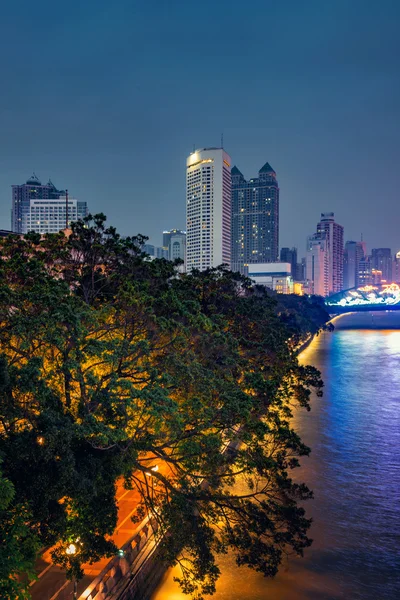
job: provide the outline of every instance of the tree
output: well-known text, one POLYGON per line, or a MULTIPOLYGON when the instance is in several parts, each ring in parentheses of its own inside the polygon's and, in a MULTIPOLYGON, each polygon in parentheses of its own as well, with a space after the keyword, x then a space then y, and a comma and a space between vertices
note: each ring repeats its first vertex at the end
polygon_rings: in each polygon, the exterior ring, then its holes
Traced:
POLYGON ((322 389, 318 374, 312 367, 301 367, 289 339, 300 333, 297 325, 265 291, 252 287, 248 280, 223 268, 178 277, 174 264, 164 260, 148 261, 141 250, 144 237, 122 239, 113 228, 106 228, 102 214, 73 225, 71 236, 31 236, 4 240, 0 265, 0 339, 7 382, 1 398, 0 452, 5 456, 4 469, 19 495, 31 508, 30 527, 47 543, 58 543, 52 556, 74 576, 81 575, 81 564, 116 551, 109 538, 116 524, 115 485, 119 476, 139 491, 142 501, 135 516, 138 520, 149 510, 158 518, 162 554, 171 564, 179 559, 183 567, 182 588, 190 594, 212 593, 219 572, 214 557, 232 547, 240 563, 274 576, 285 552, 301 553, 311 543, 306 534, 310 523, 298 502, 311 497, 311 491, 291 479, 290 472, 309 451, 291 427, 290 415, 295 404, 309 408, 310 388, 322 389), (65 560, 65 546, 78 539, 81 550, 72 563, 65 560), (241 477, 246 491, 238 493, 233 484, 241 477), (27 469, 27 456, 33 457, 27 469))
POLYGON ((29 580, 34 574, 34 563, 39 546, 38 537, 31 531, 27 525, 30 515, 26 505, 15 502, 15 490, 13 485, 8 479, 4 478, 0 468, 0 597, 21 600, 29 597, 28 592, 29 580), (20 577, 22 573, 26 575, 24 579, 20 577))

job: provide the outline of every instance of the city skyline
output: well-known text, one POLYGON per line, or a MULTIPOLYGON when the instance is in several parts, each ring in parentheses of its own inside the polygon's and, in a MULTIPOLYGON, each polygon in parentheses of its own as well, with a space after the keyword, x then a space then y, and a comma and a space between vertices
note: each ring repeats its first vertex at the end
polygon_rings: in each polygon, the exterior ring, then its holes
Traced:
POLYGON ((8 2, 2 14, 1 33, 4 88, 0 102, 0 124, 3 142, 0 158, 0 227, 9 229, 9 185, 23 181, 34 171, 46 182, 48 177, 67 186, 71 194, 105 213, 123 235, 141 233, 160 245, 160 228, 184 228, 185 185, 182 167, 191 148, 218 145, 223 132, 225 148, 246 178, 254 176, 253 168, 267 157, 279 175, 281 195, 281 247, 297 247, 301 256, 305 250, 305 240, 317 213, 331 210, 345 227, 347 240, 358 240, 362 232, 369 247, 400 248, 397 232, 399 216, 397 165, 399 157, 399 41, 397 33, 399 3, 383 0, 379 11, 366 9, 366 1, 322 3, 316 1, 283 3, 253 2, 243 11, 231 11, 228 2, 205 3, 199 16, 194 6, 177 2, 157 9, 120 0, 112 6, 105 2, 70 3, 67 12, 45 0, 35 5, 23 0, 16 5, 8 2), (257 82, 256 93, 250 95, 248 85, 238 85, 238 73, 245 73, 248 81, 257 82), (201 53, 192 44, 196 37, 201 43, 201 53), (265 24, 273 23, 265 37, 265 24), (32 31, 40 32, 32 44, 32 31), (157 213, 161 227, 153 221, 157 213))

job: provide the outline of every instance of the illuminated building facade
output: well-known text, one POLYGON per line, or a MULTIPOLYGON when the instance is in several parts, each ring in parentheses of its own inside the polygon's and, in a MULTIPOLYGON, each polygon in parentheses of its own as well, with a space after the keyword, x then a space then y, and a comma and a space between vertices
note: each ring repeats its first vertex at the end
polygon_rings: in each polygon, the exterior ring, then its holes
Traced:
POLYGON ((186 268, 189 273, 194 269, 203 270, 223 264, 231 265, 231 159, 223 148, 205 148, 194 151, 187 159, 186 182, 186 215, 187 227, 186 250, 186 268))
POLYGON ((392 278, 392 257, 390 248, 378 248, 372 249, 371 256, 371 267, 376 270, 382 271, 382 279, 387 282, 391 282, 392 278))
POLYGON ((262 285, 282 294, 289 294, 293 293, 293 279, 291 275, 291 267, 290 263, 278 262, 273 263, 267 263, 249 264, 248 269, 248 276, 255 284, 262 285))
POLYGON ((251 263, 260 263, 277 262, 279 254, 279 187, 275 172, 267 162, 260 170, 257 178, 246 181, 243 175, 235 165, 232 170, 232 270, 247 274, 247 269, 251 263))
POLYGON ((329 255, 329 293, 337 293, 343 289, 343 254, 344 250, 343 245, 343 228, 344 227, 335 222, 333 211, 328 213, 322 213, 320 222, 317 225, 317 234, 320 235, 324 234, 326 238, 328 255, 329 255))
POLYGON ((330 275, 329 245, 325 233, 310 235, 307 241, 306 266, 306 289, 308 293, 326 297, 329 293, 330 275))

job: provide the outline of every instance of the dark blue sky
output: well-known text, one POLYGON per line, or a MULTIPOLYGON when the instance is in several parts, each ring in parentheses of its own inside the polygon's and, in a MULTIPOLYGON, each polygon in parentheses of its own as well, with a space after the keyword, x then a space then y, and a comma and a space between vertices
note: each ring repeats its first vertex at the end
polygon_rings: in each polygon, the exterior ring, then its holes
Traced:
POLYGON ((369 248, 387 245, 400 250, 400 38, 399 34, 400 2, 394 0, 250 0, 243 2, 220 0, 186 1, 70 0, 66 3, 44 0, 3 0, 0 11, 0 228, 10 228, 11 184, 24 182, 33 171, 89 203, 91 212, 104 212, 123 234, 143 233, 160 244, 162 229, 185 226, 185 161, 194 144, 198 147, 219 145, 222 130, 226 149, 245 176, 252 177, 267 160, 276 170, 281 190, 280 245, 297 245, 303 255, 306 234, 313 232, 321 211, 334 211, 338 221, 345 226, 345 239, 358 239, 362 231, 369 248))

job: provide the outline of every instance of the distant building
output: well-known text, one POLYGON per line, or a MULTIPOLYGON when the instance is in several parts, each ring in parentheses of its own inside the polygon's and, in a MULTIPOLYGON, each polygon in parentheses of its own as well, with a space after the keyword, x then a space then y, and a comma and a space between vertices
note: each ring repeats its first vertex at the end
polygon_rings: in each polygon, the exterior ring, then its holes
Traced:
POLYGON ((345 290, 358 287, 359 283, 359 271, 360 263, 365 257, 366 251, 365 242, 348 241, 345 245, 343 261, 343 289, 345 290))
POLYGON ((388 282, 391 282, 392 276, 392 257, 390 248, 376 248, 371 250, 371 268, 377 270, 382 271, 382 279, 388 282))
POLYGON ((392 281, 398 283, 400 283, 400 250, 399 253, 398 251, 393 259, 392 266, 392 281))
POLYGON ((317 225, 317 235, 325 234, 329 259, 329 285, 329 294, 342 291, 343 287, 343 254, 344 250, 343 245, 343 228, 344 227, 335 222, 333 211, 328 213, 322 213, 320 222, 317 225))
POLYGON ((13 234, 13 232, 9 230, 6 230, 0 229, 0 237, 6 237, 13 234))
POLYGON ((186 251, 186 232, 177 229, 173 229, 169 231, 163 231, 163 248, 168 251, 168 257, 170 260, 174 260, 178 258, 185 261, 186 251))
POLYGON ((68 198, 68 217, 67 214, 67 201, 66 196, 61 196, 56 199, 31 199, 27 210, 23 219, 23 233, 34 231, 41 234, 52 233, 57 233, 61 230, 66 229, 66 223, 68 219, 68 225, 87 216, 88 212, 86 202, 81 202, 73 198, 68 198))
POLYGON ((371 260, 369 256, 365 256, 360 262, 359 264, 358 283, 358 287, 363 287, 367 285, 372 285, 373 281, 372 274, 371 260))
POLYGON ((275 172, 267 162, 260 170, 257 178, 246 181, 243 175, 235 165, 232 170, 232 270, 246 273, 248 266, 253 263, 277 262, 279 253, 279 187, 275 172))
POLYGON ((189 273, 194 269, 203 270, 223 264, 231 265, 231 159, 223 148, 205 148, 194 151, 187 159, 186 178, 186 217, 187 221, 186 256, 186 268, 189 273))
POLYGON ((308 237, 306 260, 306 278, 307 292, 310 294, 320 295, 325 297, 329 295, 330 275, 329 246, 329 242, 326 234, 321 232, 308 237))
POLYGON ((168 250, 166 250, 162 247, 155 246, 151 244, 143 244, 142 249, 142 251, 149 255, 150 257, 157 258, 163 258, 167 259, 169 258, 168 254, 168 250))
POLYGON ((282 294, 289 294, 293 293, 293 280, 291 274, 291 267, 290 263, 274 262, 276 263, 269 263, 249 264, 248 271, 248 276, 255 284, 262 285, 282 294))
POLYGON ((294 280, 297 280, 297 248, 294 247, 290 249, 291 248, 282 247, 280 253, 280 261, 292 264, 291 265, 291 273, 294 280))
POLYGON ((35 174, 22 185, 12 185, 12 232, 23 234, 33 231, 40 233, 56 233, 65 228, 67 220, 69 224, 88 215, 87 203, 72 198, 68 198, 68 215, 67 217, 66 191, 57 189, 51 181, 44 185, 40 181, 35 174))

